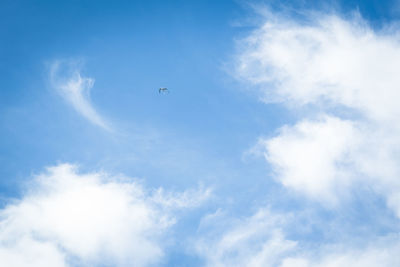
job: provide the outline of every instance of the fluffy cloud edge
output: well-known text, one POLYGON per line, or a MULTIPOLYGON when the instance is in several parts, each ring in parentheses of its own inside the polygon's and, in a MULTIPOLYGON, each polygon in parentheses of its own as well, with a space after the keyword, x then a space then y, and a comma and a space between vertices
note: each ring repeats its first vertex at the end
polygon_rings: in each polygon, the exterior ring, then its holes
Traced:
POLYGON ((139 183, 131 179, 112 176, 104 173, 79 173, 75 165, 67 164, 62 164, 48 168, 46 172, 35 177, 30 186, 28 191, 22 198, 11 203, 0 211, 0 261, 8 266, 50 266, 54 267, 63 266, 75 266, 73 263, 95 265, 106 263, 116 266, 147 266, 160 263, 164 257, 164 251, 167 235, 177 219, 176 211, 200 205, 210 196, 210 190, 206 188, 175 193, 160 194, 161 189, 155 190, 148 190, 139 183), (192 194, 192 200, 188 202, 188 194, 192 194))
POLYGON ((392 25, 387 25, 381 29, 374 29, 357 13, 346 19, 336 14, 305 11, 300 16, 289 16, 269 11, 262 24, 245 38, 240 41, 234 68, 234 76, 261 91, 261 100, 267 103, 274 102, 281 103, 296 112, 300 111, 300 119, 292 125, 286 125, 273 138, 261 138, 257 148, 273 168, 275 179, 286 187, 302 193, 306 196, 318 201, 336 205, 345 194, 355 190, 356 185, 370 186, 375 193, 385 196, 387 206, 400 215, 400 206, 397 201, 400 190, 398 158, 400 143, 398 121, 400 110, 396 100, 400 97, 398 87, 400 83, 396 70, 400 68, 400 30, 392 25))

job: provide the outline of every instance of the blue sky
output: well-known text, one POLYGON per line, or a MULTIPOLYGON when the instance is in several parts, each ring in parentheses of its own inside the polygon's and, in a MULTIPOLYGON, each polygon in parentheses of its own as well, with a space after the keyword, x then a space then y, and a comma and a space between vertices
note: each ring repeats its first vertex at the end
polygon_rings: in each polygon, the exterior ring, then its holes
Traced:
POLYGON ((395 1, 339 1, 322 3, 311 1, 35 1, 2 1, 0 5, 0 196, 0 261, 12 266, 376 266, 398 266, 400 202, 398 118, 400 114, 397 71, 400 57, 398 20, 400 3, 395 1), (159 94, 158 87, 169 87, 169 94, 159 94))

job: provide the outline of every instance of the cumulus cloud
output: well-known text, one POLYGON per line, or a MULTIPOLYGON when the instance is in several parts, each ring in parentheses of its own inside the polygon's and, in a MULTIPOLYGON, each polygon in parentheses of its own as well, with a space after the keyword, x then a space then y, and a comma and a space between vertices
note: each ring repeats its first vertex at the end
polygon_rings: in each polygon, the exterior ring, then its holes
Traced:
POLYGON ((336 194, 341 193, 340 186, 346 186, 353 177, 353 173, 348 167, 351 163, 351 156, 360 138, 360 134, 353 122, 339 119, 335 117, 325 116, 320 121, 312 122, 306 120, 298 123, 292 127, 283 127, 279 136, 266 140, 262 139, 259 144, 265 148, 265 157, 275 168, 276 173, 283 185, 306 193, 313 197, 326 200, 332 203, 336 202, 336 194))
MULTIPOLYGON (((183 207, 180 203, 187 198, 187 193, 170 193, 165 196, 157 191, 146 190, 142 185, 127 178, 115 177, 100 173, 92 173, 84 174, 78 173, 75 165, 63 164, 49 168, 47 172, 36 177, 29 187, 29 191, 20 199, 0 210, 0 262, 5 266, 14 267, 29 266, 48 267, 71 266, 95 266, 99 265, 122 266, 145 266, 160 263, 164 254, 164 244, 166 232, 175 222, 174 210, 183 207)), ((186 205, 185 207, 199 205, 209 194, 209 190, 194 191, 193 202, 186 205)))
POLYGON ((400 243, 397 236, 388 236, 374 239, 358 247, 351 244, 341 243, 328 243, 311 245, 303 240, 296 240, 288 238, 286 234, 288 228, 295 228, 299 218, 290 214, 277 214, 263 208, 250 217, 237 220, 230 220, 230 223, 224 223, 221 214, 208 215, 204 219, 203 227, 216 228, 220 230, 204 236, 197 242, 197 252, 204 257, 207 266, 236 266, 259 267, 319 267, 364 266, 368 267, 379 266, 396 266, 400 264, 400 260, 397 255, 400 248, 400 243))
POLYGON ((90 99, 90 90, 94 84, 94 78, 82 77, 80 71, 80 67, 78 63, 69 61, 54 61, 50 67, 50 78, 51 84, 62 97, 78 112, 92 123, 107 130, 111 130, 109 124, 98 113, 93 106, 90 99))
POLYGON ((242 42, 243 49, 238 56, 236 72, 238 76, 260 87, 264 93, 263 97, 265 101, 280 101, 291 105, 319 104, 325 101, 359 110, 367 117, 378 120, 386 120, 397 119, 400 113, 400 108, 396 100, 400 95, 398 88, 400 81, 397 71, 400 67, 400 39, 399 32, 387 31, 374 32, 363 19, 356 15, 352 20, 345 20, 335 15, 318 15, 310 13, 310 19, 306 22, 300 23, 287 18, 277 16, 268 21, 242 42))
POLYGON ((275 178, 284 185, 320 201, 336 202, 342 191, 348 191, 353 185, 361 183, 368 184, 377 193, 386 196, 387 204, 400 216, 400 205, 398 200, 400 193, 400 171, 399 167, 400 128, 398 123, 400 112, 400 104, 398 106, 400 77, 397 72, 400 67, 400 32, 390 25, 380 30, 374 30, 357 14, 347 20, 333 14, 304 13, 308 16, 299 21, 279 14, 268 17, 265 23, 241 41, 236 63, 235 73, 237 77, 259 89, 263 101, 281 103, 294 110, 304 109, 303 116, 296 124, 284 126, 276 137, 270 138, 261 138, 259 145, 264 151, 265 158, 275 168, 275 178))
POLYGON ((261 138, 258 145, 264 152, 265 159, 274 167, 276 179, 286 186, 309 196, 317 200, 323 201, 329 204, 337 204, 339 199, 346 196, 352 186, 370 185, 376 193, 386 196, 388 205, 400 217, 400 204, 396 199, 400 192, 400 182, 398 178, 400 174, 398 151, 400 140, 397 133, 364 121, 358 121, 343 119, 333 116, 323 115, 320 120, 305 119, 292 126, 286 126, 281 129, 278 136, 267 139, 261 138))

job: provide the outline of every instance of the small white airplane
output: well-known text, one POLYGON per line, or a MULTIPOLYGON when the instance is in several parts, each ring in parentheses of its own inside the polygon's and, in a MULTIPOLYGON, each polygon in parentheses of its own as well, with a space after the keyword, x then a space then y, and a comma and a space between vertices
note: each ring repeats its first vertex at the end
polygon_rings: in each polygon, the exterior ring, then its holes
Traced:
POLYGON ((159 93, 163 92, 164 93, 169 93, 168 89, 164 87, 160 87, 162 88, 159 88, 159 93))

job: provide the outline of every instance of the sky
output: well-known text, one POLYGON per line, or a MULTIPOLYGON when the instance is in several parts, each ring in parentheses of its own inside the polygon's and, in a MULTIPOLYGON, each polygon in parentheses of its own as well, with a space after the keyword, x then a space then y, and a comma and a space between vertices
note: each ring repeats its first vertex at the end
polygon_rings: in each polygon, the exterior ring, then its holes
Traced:
POLYGON ((154 266, 217 266, 279 267, 400 266, 400 130, 399 123, 400 1, 199 1, 2 1, 0 5, 0 265, 9 267, 154 266), (168 93, 159 93, 159 87, 168 87, 168 93))

